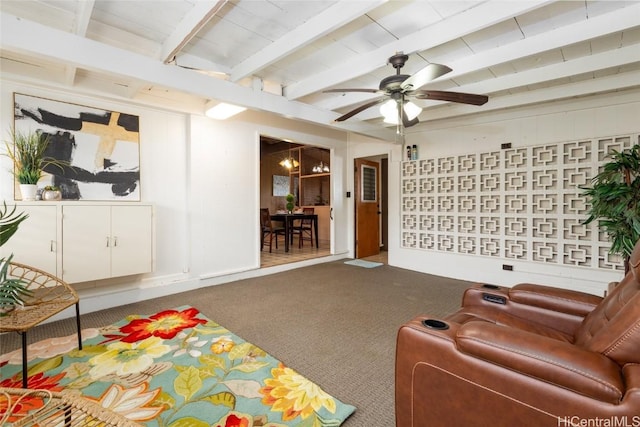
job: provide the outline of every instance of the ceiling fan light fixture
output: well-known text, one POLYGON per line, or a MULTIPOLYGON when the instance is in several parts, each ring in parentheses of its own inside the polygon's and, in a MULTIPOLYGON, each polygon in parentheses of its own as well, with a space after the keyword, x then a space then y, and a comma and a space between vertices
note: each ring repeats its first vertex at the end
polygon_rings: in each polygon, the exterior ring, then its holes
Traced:
MULTIPOLYGON (((397 101, 390 99, 380 106, 380 111, 384 118, 384 122, 390 124, 398 124, 398 120, 397 101)), ((423 109, 412 102, 408 101, 404 103, 404 111, 407 118, 410 121, 416 118, 421 112, 423 109)))
POLYGON ((422 111, 422 108, 418 106, 410 101, 409 101, 404 104, 404 111, 406 115, 408 120, 412 120, 416 118, 422 111))
POLYGON ((212 102, 208 102, 205 108, 205 115, 211 118, 219 120, 224 120, 246 110, 247 108, 227 103, 219 103, 215 104, 212 102))
POLYGON ((390 99, 381 105, 380 111, 384 118, 384 123, 394 124, 398 124, 397 109, 397 103, 394 99, 390 99))

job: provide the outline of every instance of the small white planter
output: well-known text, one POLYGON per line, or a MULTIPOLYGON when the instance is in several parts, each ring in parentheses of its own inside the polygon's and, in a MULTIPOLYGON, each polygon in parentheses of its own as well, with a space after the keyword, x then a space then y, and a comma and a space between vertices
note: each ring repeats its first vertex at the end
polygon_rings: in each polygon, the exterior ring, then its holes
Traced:
POLYGON ((36 200, 37 189, 37 185, 35 184, 20 184, 20 190, 23 202, 24 201, 32 201, 36 200))

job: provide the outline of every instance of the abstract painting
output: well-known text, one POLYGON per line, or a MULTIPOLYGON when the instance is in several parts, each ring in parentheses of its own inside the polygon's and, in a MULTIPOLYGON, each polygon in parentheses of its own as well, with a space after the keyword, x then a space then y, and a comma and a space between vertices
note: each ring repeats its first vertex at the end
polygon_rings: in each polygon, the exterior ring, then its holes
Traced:
POLYGON ((16 130, 22 132, 39 131, 47 135, 50 141, 45 154, 61 161, 62 166, 50 165, 44 168, 46 175, 42 180, 45 184, 59 187, 65 200, 107 201, 112 200, 140 201, 140 191, 139 117, 133 115, 14 93, 14 125, 16 130))
POLYGON ((290 191, 290 176, 273 175, 273 196, 286 196, 290 191))

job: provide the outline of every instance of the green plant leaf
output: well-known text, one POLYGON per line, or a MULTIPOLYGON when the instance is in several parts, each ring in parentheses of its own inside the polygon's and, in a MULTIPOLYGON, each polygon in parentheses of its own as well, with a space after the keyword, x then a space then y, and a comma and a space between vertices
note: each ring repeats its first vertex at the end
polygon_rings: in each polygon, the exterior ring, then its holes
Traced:
POLYGON ((157 407, 161 406, 165 406, 168 408, 173 408, 175 405, 175 400, 170 394, 163 390, 156 398, 152 403, 152 405, 157 407))
POLYGON ((29 284, 25 281, 15 278, 9 278, 9 267, 14 254, 12 254, 5 260, 4 258, 0 258, 0 306, 3 307, 19 305, 25 305, 25 299, 33 294, 31 290, 28 289, 29 284))
POLYGON ((185 417, 177 420, 168 425, 170 427, 210 427, 209 423, 194 417, 185 417))
POLYGON ((605 158, 610 161, 601 166, 599 173, 591 179, 591 186, 581 186, 582 194, 586 199, 589 214, 583 224, 588 224, 597 220, 599 227, 607 233, 611 240, 610 253, 620 255, 627 261, 636 243, 640 238, 640 143, 629 149, 621 151, 612 150, 605 158))
POLYGON ((226 368, 226 363, 225 359, 219 356, 212 354, 206 354, 208 355, 203 355, 199 357, 199 362, 203 365, 205 365, 213 369, 218 368, 225 370, 226 368))
POLYGON ((68 170, 75 171, 68 162, 46 156, 46 150, 50 140, 49 135, 39 131, 33 132, 22 132, 14 128, 10 132, 11 143, 5 141, 6 149, 5 155, 12 160, 14 167, 13 173, 20 184, 37 184, 45 169, 49 169, 54 166, 62 171, 68 170))
POLYGON ((230 351, 228 356, 230 360, 234 360, 243 358, 249 354, 254 345, 246 342, 241 344, 235 345, 230 351))
POLYGON ((72 350, 67 354, 71 357, 76 358, 91 357, 95 355, 103 353, 107 350, 106 345, 85 345, 82 350, 76 349, 72 350))
POLYGON ((51 358, 50 358, 37 363, 29 367, 28 372, 28 376, 32 376, 40 373, 55 369, 61 365, 63 361, 63 356, 56 356, 51 358))
POLYGON ((4 245, 16 232, 21 222, 28 218, 28 214, 21 212, 20 213, 16 212, 17 206, 14 206, 10 211, 5 202, 3 200, 3 206, 0 210, 0 246, 4 245))
POLYGON ((235 408, 236 400, 236 396, 229 392, 221 392, 214 395, 206 396, 205 400, 215 405, 222 405, 227 407, 232 410, 235 408))
POLYGON ((267 362, 246 362, 239 365, 233 367, 231 370, 237 370, 246 373, 251 373, 263 368, 264 367, 269 365, 269 363, 267 362))
POLYGON ((180 395, 184 397, 185 401, 189 401, 194 394, 202 387, 202 381, 198 369, 190 365, 188 368, 179 373, 178 377, 174 381, 174 390, 180 395))

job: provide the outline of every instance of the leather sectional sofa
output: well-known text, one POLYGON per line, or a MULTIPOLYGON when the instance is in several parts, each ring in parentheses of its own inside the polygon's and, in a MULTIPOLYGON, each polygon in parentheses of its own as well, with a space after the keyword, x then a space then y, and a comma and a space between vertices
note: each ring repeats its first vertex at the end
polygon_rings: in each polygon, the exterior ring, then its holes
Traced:
POLYGON ((478 284, 466 290, 460 310, 443 319, 420 316, 403 325, 398 332, 396 354, 396 423, 397 427, 438 426, 557 426, 607 425, 640 426, 640 240, 630 258, 630 272, 605 298, 579 292, 533 284, 520 284, 510 288, 478 284))

